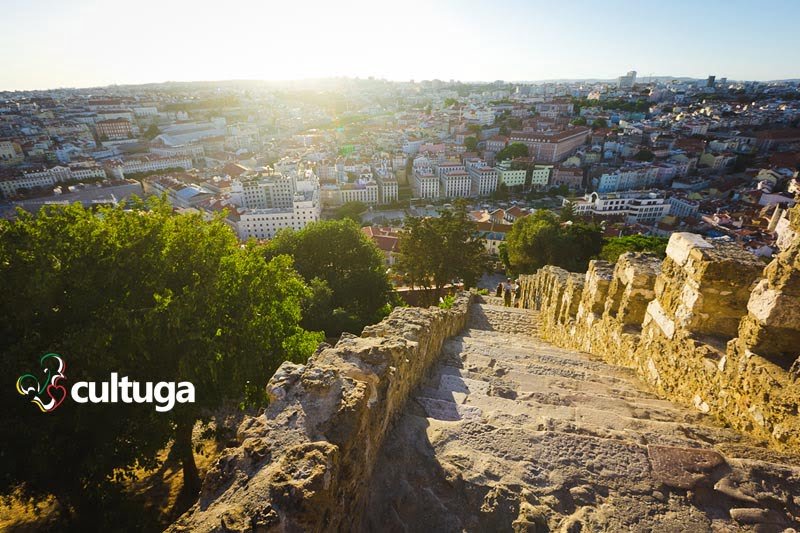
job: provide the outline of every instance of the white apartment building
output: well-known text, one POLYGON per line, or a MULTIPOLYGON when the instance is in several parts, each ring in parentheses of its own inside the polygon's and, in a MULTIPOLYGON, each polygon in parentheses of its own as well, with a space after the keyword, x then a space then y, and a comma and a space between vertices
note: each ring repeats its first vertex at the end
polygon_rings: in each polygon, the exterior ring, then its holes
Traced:
POLYGON ((249 209, 245 208, 236 213, 229 215, 227 221, 233 228, 241 240, 246 240, 252 237, 258 239, 269 239, 274 237, 280 230, 287 229, 299 230, 311 223, 319 220, 321 211, 318 191, 310 191, 294 198, 291 208, 249 209))
POLYGON ((399 197, 399 190, 398 183, 395 178, 394 180, 386 180, 379 183, 380 202, 383 204, 387 204, 397 202, 399 197))
POLYGON ((253 209, 290 208, 293 204, 295 193, 294 181, 287 177, 277 175, 243 180, 234 180, 231 184, 231 199, 235 204, 246 208, 253 209))
POLYGON ((171 147, 165 146, 153 147, 149 150, 153 154, 160 157, 175 157, 182 156, 189 157, 193 159, 201 159, 204 155, 204 147, 201 145, 195 145, 191 144, 189 145, 180 145, 171 147))
POLYGON ((602 194, 594 192, 581 199, 564 199, 564 206, 568 203, 572 204, 575 214, 579 216, 595 215, 600 216, 620 216, 625 218, 626 222, 631 223, 653 224, 669 214, 671 206, 664 196, 657 193, 641 191, 632 191, 627 193, 611 194, 602 194))
POLYGON ((180 168, 187 170, 192 168, 192 162, 191 158, 185 157, 167 157, 144 156, 136 158, 132 158, 121 161, 118 160, 111 163, 111 174, 120 179, 124 179, 125 174, 152 172, 174 168, 180 168))
POLYGON ((359 180, 357 183, 341 185, 339 191, 339 204, 344 204, 350 202, 360 202, 369 205, 377 205, 379 202, 378 184, 374 181, 365 181, 359 180))
POLYGON ((470 176, 465 170, 454 170, 443 174, 439 177, 440 187, 440 193, 442 197, 449 198, 467 197, 471 196, 472 180, 470 176))
POLYGON ((531 183, 531 187, 538 190, 546 188, 550 182, 550 178, 554 165, 535 165, 532 170, 531 183))
POLYGON ((463 111, 463 119, 477 123, 481 125, 490 125, 494 123, 495 119, 495 114, 493 110, 489 109, 467 109, 463 111))
POLYGON ((458 162, 441 162, 433 166, 437 177, 441 178, 444 174, 448 173, 459 172, 466 172, 466 166, 458 162))
POLYGON ((377 183, 373 180, 360 180, 356 183, 334 184, 326 184, 321 186, 320 194, 323 205, 331 207, 337 207, 349 202, 360 202, 369 205, 377 205, 380 200, 380 189, 377 183))
POLYGON ((73 163, 68 166, 61 165, 49 168, 26 172, 0 180, 0 191, 6 196, 13 196, 21 189, 29 189, 35 187, 54 187, 56 184, 71 181, 94 178, 106 179, 107 175, 104 169, 92 161, 91 163, 73 163))
POLYGON ((373 169, 373 174, 379 188, 379 200, 381 204, 389 204, 398 200, 398 183, 394 174, 388 169, 388 165, 385 164, 381 167, 373 169))
POLYGON ((498 174, 499 183, 503 183, 506 187, 524 186, 525 184, 527 172, 525 169, 513 170, 511 168, 510 162, 504 161, 496 166, 498 174))
POLYGON ((607 172, 592 180, 597 192, 604 193, 650 188, 655 184, 665 184, 680 174, 678 166, 670 164, 653 164, 631 167, 626 167, 607 172))
POLYGON ((439 178, 434 174, 430 168, 420 168, 414 170, 413 177, 413 193, 416 198, 438 198, 440 195, 440 185, 439 178))
POLYGON ((480 165, 468 165, 468 172, 472 181, 471 194, 474 196, 487 196, 492 194, 497 189, 498 181, 498 173, 496 168, 480 165))
POLYGON ((0 191, 6 197, 15 195, 21 189, 29 189, 35 187, 53 187, 57 182, 55 178, 49 174, 31 173, 30 175, 24 174, 20 176, 16 176, 3 179, 0 179, 0 191))
POLYGON ((677 196, 672 196, 666 200, 670 205, 670 209, 669 214, 673 216, 680 217, 696 216, 698 214, 699 206, 698 202, 693 201, 683 197, 677 196))

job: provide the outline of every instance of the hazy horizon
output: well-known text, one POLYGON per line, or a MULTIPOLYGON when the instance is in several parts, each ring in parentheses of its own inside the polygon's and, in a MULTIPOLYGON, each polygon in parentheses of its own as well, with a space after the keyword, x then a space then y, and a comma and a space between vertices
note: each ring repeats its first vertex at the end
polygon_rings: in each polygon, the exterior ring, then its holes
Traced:
POLYGON ((684 0, 655 5, 613 0, 602 9, 584 1, 557 3, 540 1, 504 0, 490 4, 449 0, 430 5, 418 0, 390 4, 360 0, 335 4, 318 0, 296 3, 232 0, 224 4, 181 0, 167 3, 145 0, 135 4, 89 0, 7 0, 0 26, 0 46, 9 51, 0 78, 0 91, 25 90, 208 80, 303 80, 345 76, 400 81, 432 79, 493 80, 612 79, 632 69, 643 79, 654 73, 703 79, 710 74, 740 80, 772 80, 800 78, 794 65, 780 50, 800 50, 800 37, 792 26, 800 13, 800 4, 779 0, 758 3, 710 1, 700 5, 684 0))
MULTIPOLYGON (((447 83, 452 81, 438 78, 405 80, 380 78, 372 76, 332 76, 321 78, 285 79, 209 79, 146 81, 135 83, 111 83, 103 85, 38 87, 23 89, 4 89, 0 87, 0 93, 13 92, 39 92, 59 90, 80 90, 100 88, 104 89, 114 87, 131 87, 174 84, 228 84, 241 83, 290 84, 309 83, 334 80, 341 80, 364 81, 371 79, 392 83, 427 82, 436 80, 447 83)), ((501 81, 508 84, 535 84, 569 82, 614 82, 616 78, 603 78, 595 76, 580 78, 576 77, 572 78, 513 80, 463 80, 455 79, 451 82, 465 84, 485 84, 489 85, 497 81, 501 81)), ((702 81, 706 77, 697 77, 677 75, 650 74, 646 76, 637 75, 637 83, 648 83, 649 78, 659 79, 694 80, 702 81)), ((787 81, 800 81, 800 77, 795 78, 767 79, 728 79, 729 82, 760 82, 765 83, 787 81)))

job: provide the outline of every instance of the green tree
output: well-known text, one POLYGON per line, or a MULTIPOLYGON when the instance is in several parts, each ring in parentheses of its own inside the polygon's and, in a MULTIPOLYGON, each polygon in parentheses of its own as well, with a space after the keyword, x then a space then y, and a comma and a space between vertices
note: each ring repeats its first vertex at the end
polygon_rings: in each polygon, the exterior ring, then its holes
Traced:
POLYGON ((444 103, 444 107, 448 108, 451 107, 457 103, 457 100, 453 98, 445 98, 444 103))
POLYGON ((600 118, 595 119, 592 123, 591 127, 594 131, 594 129, 605 128, 608 126, 607 122, 605 118, 600 117, 600 118))
POLYGON ((495 161, 500 161, 517 158, 518 157, 527 157, 529 152, 527 145, 520 143, 511 143, 498 152, 495 156, 495 161))
POLYGON ((638 235, 615 237, 604 240, 602 248, 599 254, 599 258, 611 262, 616 262, 620 255, 627 252, 650 252, 662 258, 666 255, 667 238, 654 236, 638 235))
POLYGON ((571 124, 574 125, 579 126, 583 126, 587 125, 587 120, 584 116, 579 116, 571 121, 571 124))
POLYGON ((334 218, 339 219, 349 219, 361 224, 361 216, 368 208, 365 203, 358 201, 354 201, 350 202, 347 202, 335 210, 334 218))
POLYGON ((508 186, 504 183, 500 183, 490 197, 494 200, 499 201, 507 201, 509 198, 509 193, 508 186))
POLYGON ((158 124, 152 123, 145 132, 144 136, 147 140, 151 140, 158 136, 162 132, 157 125, 158 124))
POLYGON ((649 162, 655 160, 655 155, 651 150, 643 149, 635 154, 634 159, 641 162, 649 162))
POLYGON ((463 282, 466 288, 474 287, 482 274, 488 270, 489 258, 484 245, 484 239, 477 235, 475 223, 470 219, 464 202, 458 202, 452 211, 444 211, 440 217, 419 218, 415 217, 407 218, 404 230, 401 234, 399 244, 399 257, 396 268, 412 287, 422 287, 428 294, 428 303, 432 303, 439 296, 446 285, 459 281, 463 282))
POLYGON ((568 202, 563 205, 559 214, 559 218, 561 222, 566 222, 575 220, 575 210, 574 206, 572 202, 568 202))
POLYGON ((266 256, 271 258, 285 254, 293 257, 296 270, 312 285, 314 301, 306 303, 309 309, 316 309, 315 314, 308 314, 303 319, 303 325, 312 330, 323 329, 328 337, 337 335, 344 331, 359 333, 364 326, 380 320, 389 312, 392 300, 392 288, 388 279, 382 253, 351 219, 338 221, 323 221, 311 224, 299 231, 283 230, 265 248, 266 256), (320 288, 320 282, 324 282, 330 293, 320 288))
POLYGON ((602 244, 602 233, 596 226, 579 223, 561 223, 558 217, 549 210, 537 210, 535 214, 516 220, 506 239, 509 266, 517 274, 531 273, 548 264, 558 266, 571 271, 581 271, 586 269, 589 259, 600 251, 602 244))
POLYGON ((477 148, 478 141, 476 137, 472 136, 464 138, 464 145, 468 151, 472 152, 476 150, 477 148))
POLYGON ((301 278, 293 271, 290 258, 280 257, 268 262, 252 246, 241 248, 231 230, 219 219, 206 222, 198 215, 174 215, 166 200, 153 199, 146 203, 90 211, 79 206, 45 207, 35 216, 20 212, 16 221, 0 221, 0 283, 15 290, 16 297, 0 300, 0 362, 15 373, 42 372, 35 366, 40 355, 50 352, 61 354, 67 362, 67 383, 108 380, 111 371, 139 382, 192 382, 195 388, 195 403, 177 403, 170 412, 156 413, 154 406, 131 403, 77 405, 67 399, 56 414, 42 414, 10 388, 3 387, 0 393, 8 408, 3 411, 0 427, 0 491, 7 493, 19 487, 29 497, 55 496, 63 515, 62 528, 84 531, 153 529, 153 518, 123 489, 137 467, 156 467, 158 452, 173 440, 172 455, 183 463, 185 485, 181 500, 184 506, 197 497, 199 482, 191 444, 191 430, 197 420, 207 419, 226 399, 254 405, 264 400, 263 386, 282 360, 305 360, 322 336, 309 334, 299 327, 301 303, 308 292, 301 278))

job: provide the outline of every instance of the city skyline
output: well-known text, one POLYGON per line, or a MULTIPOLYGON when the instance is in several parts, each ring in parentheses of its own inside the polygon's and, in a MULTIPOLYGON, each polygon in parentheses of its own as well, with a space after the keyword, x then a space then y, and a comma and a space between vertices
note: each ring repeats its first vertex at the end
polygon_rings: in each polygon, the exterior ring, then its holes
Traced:
POLYGON ((10 0, 0 27, 0 47, 16 52, 6 59, 0 78, 0 90, 23 90, 188 81, 237 80, 281 81, 337 77, 372 77, 397 81, 432 79, 472 81, 535 81, 555 79, 614 79, 630 70, 638 71, 640 79, 656 76, 703 78, 710 74, 734 80, 763 81, 800 78, 800 74, 778 51, 800 49, 800 39, 792 28, 800 6, 778 0, 757 5, 746 2, 710 2, 699 6, 683 0, 662 6, 644 6, 624 1, 612 2, 602 11, 584 2, 558 4, 512 0, 491 4, 447 1, 431 6, 412 0, 399 7, 359 1, 333 5, 319 1, 296 4, 234 0, 223 10, 210 3, 173 2, 166 6, 147 0, 135 5, 105 4, 92 0, 25 2, 10 0), (781 14, 769 18, 764 13, 781 14))

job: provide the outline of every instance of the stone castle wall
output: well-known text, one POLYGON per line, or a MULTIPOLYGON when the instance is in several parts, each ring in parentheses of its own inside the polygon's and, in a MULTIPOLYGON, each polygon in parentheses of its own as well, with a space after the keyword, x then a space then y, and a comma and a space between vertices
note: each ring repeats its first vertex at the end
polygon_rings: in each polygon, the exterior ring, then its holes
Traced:
POLYGON ((585 274, 576 274, 548 265, 535 274, 521 277, 521 306, 541 310, 540 336, 556 344, 596 354, 608 362, 633 369, 661 396, 693 407, 778 448, 800 450, 800 230, 800 206, 791 211, 778 241, 781 250, 765 268, 762 262, 735 244, 710 241, 692 233, 673 233, 663 262, 648 254, 624 253, 615 264, 593 260, 585 274))
POLYGON ((271 402, 264 414, 245 420, 238 430, 237 446, 227 449, 204 480, 199 502, 170 527, 170 531, 284 532, 353 530, 357 528, 365 503, 365 492, 382 443, 394 418, 437 360, 444 340, 458 333, 465 326, 472 296, 462 292, 451 309, 398 308, 379 324, 366 327, 361 337, 345 336, 334 346, 319 350, 304 366, 285 362, 266 386, 271 402))

